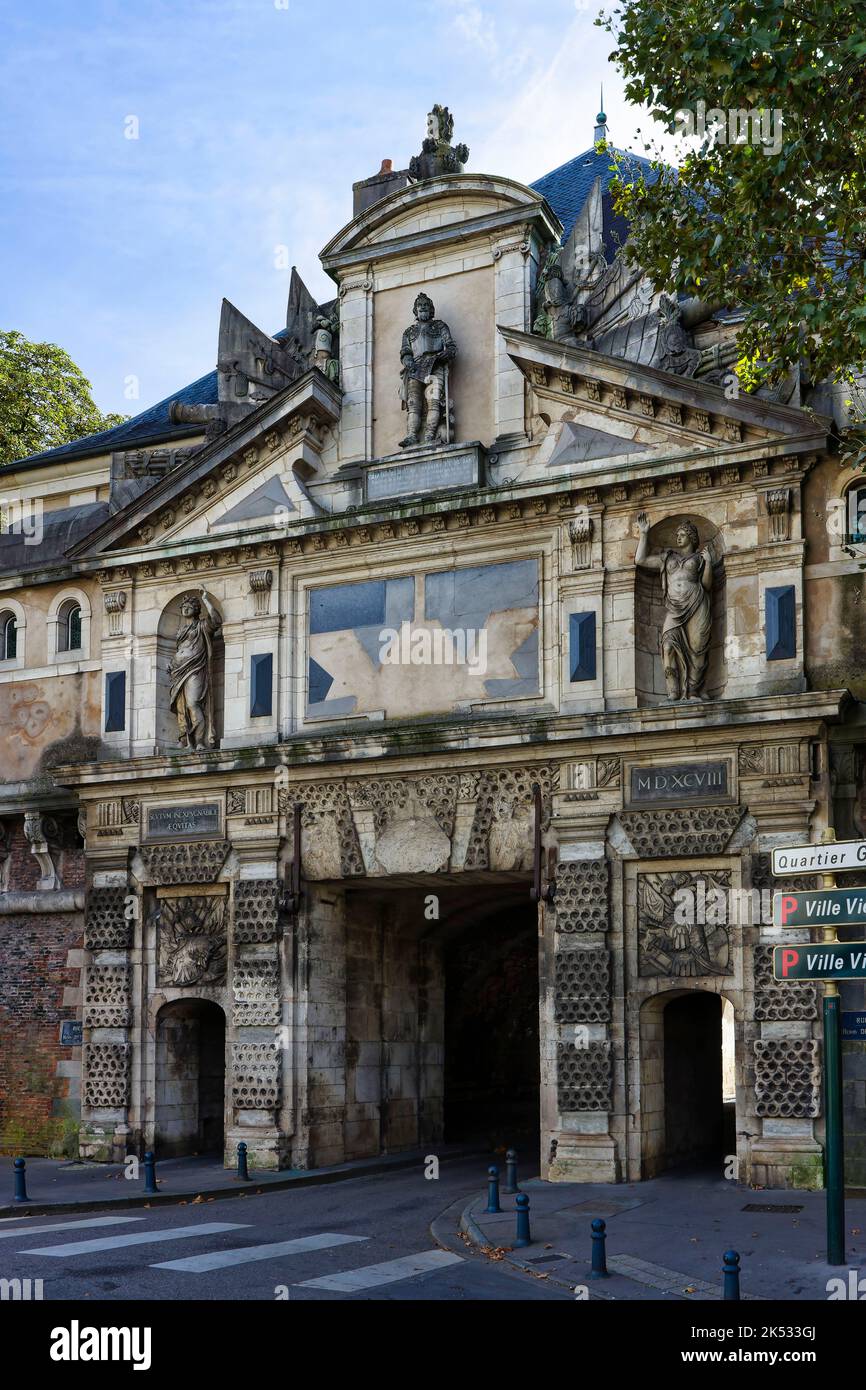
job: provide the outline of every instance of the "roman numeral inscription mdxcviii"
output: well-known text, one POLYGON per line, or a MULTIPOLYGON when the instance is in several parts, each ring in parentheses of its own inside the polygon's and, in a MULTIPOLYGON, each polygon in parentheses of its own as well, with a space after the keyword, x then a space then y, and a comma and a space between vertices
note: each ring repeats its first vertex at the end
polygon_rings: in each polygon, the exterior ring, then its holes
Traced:
POLYGON ((654 802, 663 803, 724 799, 728 796, 729 768, 728 760, 705 763, 684 763, 655 767, 632 767, 630 775, 630 802, 645 804, 654 802))

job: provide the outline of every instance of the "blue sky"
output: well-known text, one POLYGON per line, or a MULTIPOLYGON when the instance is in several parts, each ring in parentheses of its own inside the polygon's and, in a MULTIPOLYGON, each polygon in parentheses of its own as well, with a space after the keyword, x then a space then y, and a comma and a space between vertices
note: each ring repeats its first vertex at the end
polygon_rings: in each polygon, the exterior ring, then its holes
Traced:
POLYGON ((404 168, 424 137, 426 112, 436 100, 451 107, 456 139, 470 145, 469 169, 531 181, 590 146, 601 80, 613 139, 621 146, 640 146, 635 130, 652 124, 623 102, 621 80, 607 58, 614 44, 592 21, 599 7, 591 0, 401 0, 134 0, 0 0, 0 326, 62 345, 90 378, 99 407, 132 415, 214 367, 221 298, 225 296, 269 332, 283 326, 290 270, 281 267, 280 247, 321 300, 333 293, 317 253, 351 216, 351 182, 377 172, 385 156, 404 168), (138 399, 125 396, 129 377, 137 379, 138 399))

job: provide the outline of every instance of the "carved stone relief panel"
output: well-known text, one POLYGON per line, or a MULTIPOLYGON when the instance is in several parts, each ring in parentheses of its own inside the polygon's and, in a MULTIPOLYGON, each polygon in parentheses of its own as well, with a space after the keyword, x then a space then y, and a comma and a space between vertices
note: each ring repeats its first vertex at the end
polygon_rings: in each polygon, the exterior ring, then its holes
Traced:
POLYGON ((756 1112, 760 1117, 775 1118, 815 1118, 820 1114, 821 1092, 821 1068, 819 1044, 815 1039, 761 1039, 754 1044, 756 1068, 755 1080, 756 1112))
POLYGON ((289 816, 296 801, 303 803, 302 824, 302 860, 306 877, 312 879, 331 879, 364 874, 364 865, 345 782, 305 783, 302 788, 284 789, 279 792, 279 808, 282 814, 289 816))
POLYGON ((611 1107, 611 1059, 610 1042, 591 1042, 588 1047, 579 1047, 572 1043, 558 1043, 557 1048, 557 1083, 558 1105, 560 1112, 591 1111, 608 1111, 611 1107))
POLYGON ((90 1108, 122 1108, 127 1105, 129 1096, 129 1043, 87 1043, 83 1049, 83 1103, 90 1108))
POLYGON ((636 854, 640 857, 678 857, 684 855, 717 854, 723 851, 745 813, 741 806, 707 806, 703 807, 680 807, 662 810, 621 811, 618 818, 636 854))
POLYGON ((147 880, 155 885, 202 884, 214 882, 218 878, 231 847, 227 841, 204 841, 202 842, 172 843, 142 846, 139 852, 145 868, 147 880))
POLYGON ((133 921, 125 916, 127 892, 124 886, 93 887, 87 893, 85 907, 85 945, 88 950, 126 950, 132 943, 133 921))
POLYGON ((556 931, 563 933, 607 931, 609 926, 609 863, 604 859, 561 861, 556 868, 556 893, 553 906, 555 914, 556 931))
POLYGON ((259 944, 276 940, 279 934, 279 909, 280 887, 276 880, 240 880, 235 884, 234 905, 234 937, 237 944, 259 944))
POLYGON ((163 986, 220 985, 225 983, 227 950, 226 915, 227 901, 224 896, 206 895, 160 897, 154 911, 157 933, 158 983, 163 986))
POLYGON ((128 1027, 131 1021, 130 976, 128 967, 119 965, 91 965, 87 971, 83 1021, 86 1027, 128 1027))
POLYGON ((643 977, 669 977, 728 976, 733 970, 727 899, 731 881, 731 872, 714 870, 699 873, 679 871, 639 874, 637 880, 639 973, 643 977))
POLYGON ((610 954, 604 947, 580 947, 576 949, 557 950, 555 962, 555 981, 554 994, 556 1019, 562 1023, 604 1023, 610 1020, 611 1011, 610 988, 610 954))
POLYGON ((239 1042, 232 1044, 232 1098, 235 1108, 243 1110, 273 1110, 278 1107, 280 1095, 280 1052, 276 1042, 239 1042))
POLYGON ((545 823, 550 815, 550 796, 559 786, 559 766, 554 763, 535 767, 503 768, 492 769, 481 774, 474 820, 464 866, 468 869, 526 869, 532 864, 532 785, 538 783, 541 788, 545 823))

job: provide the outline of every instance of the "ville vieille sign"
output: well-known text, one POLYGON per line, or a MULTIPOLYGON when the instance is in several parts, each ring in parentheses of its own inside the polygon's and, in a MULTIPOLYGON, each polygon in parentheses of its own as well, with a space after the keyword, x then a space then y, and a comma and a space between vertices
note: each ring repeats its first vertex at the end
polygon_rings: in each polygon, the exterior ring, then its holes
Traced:
POLYGON ((715 800, 728 797, 729 763, 725 760, 715 762, 681 763, 655 767, 632 767, 630 773, 630 802, 635 803, 694 801, 704 799, 715 800))

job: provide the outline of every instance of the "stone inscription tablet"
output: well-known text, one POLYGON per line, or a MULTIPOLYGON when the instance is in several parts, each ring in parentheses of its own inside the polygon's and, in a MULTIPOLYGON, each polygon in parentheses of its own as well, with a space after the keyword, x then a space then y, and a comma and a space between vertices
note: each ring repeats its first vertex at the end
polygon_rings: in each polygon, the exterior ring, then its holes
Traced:
POLYGON ((147 808, 147 824, 146 837, 150 840, 188 840, 221 833, 221 816, 218 802, 160 807, 147 808))
POLYGON ((479 481, 479 458, 476 450, 462 454, 413 461, 367 470, 365 479, 367 500, 372 501, 403 495, 477 485, 479 481))
POLYGON ((655 767, 632 767, 630 773, 630 802, 639 804, 684 802, 725 799, 729 794, 729 761, 701 763, 686 763, 655 767))

